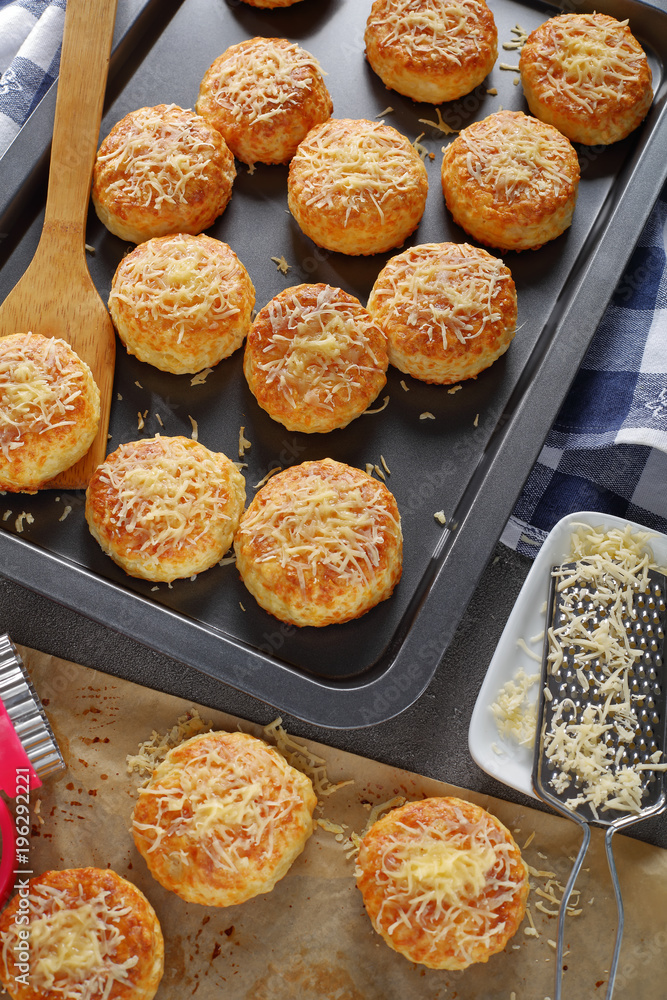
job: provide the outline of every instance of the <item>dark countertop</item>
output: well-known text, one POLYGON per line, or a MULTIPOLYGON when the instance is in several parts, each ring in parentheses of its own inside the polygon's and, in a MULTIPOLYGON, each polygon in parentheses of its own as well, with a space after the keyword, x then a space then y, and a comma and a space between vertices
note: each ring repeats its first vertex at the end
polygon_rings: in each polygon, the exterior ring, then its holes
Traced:
MULTIPOLYGON (((476 698, 502 630, 532 562, 499 543, 481 578, 463 618, 429 686, 414 704, 393 719, 367 728, 348 730, 322 729, 280 712, 291 735, 308 738, 468 789, 541 809, 541 805, 493 779, 477 767, 468 753, 468 727, 476 698)), ((268 724, 277 714, 273 707, 88 619, 0 576, 0 633, 8 633, 14 642, 261 724, 268 724)), ((664 814, 635 826, 630 835, 667 849, 667 818, 664 814)))

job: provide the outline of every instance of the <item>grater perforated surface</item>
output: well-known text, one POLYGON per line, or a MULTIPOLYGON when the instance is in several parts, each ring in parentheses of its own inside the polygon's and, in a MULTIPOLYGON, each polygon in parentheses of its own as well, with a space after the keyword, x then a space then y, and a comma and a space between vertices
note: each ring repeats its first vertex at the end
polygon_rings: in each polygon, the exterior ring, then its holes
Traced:
POLYGON ((553 627, 546 634, 538 725, 539 743, 535 757, 534 786, 546 799, 575 810, 584 821, 608 826, 628 816, 628 809, 603 807, 613 801, 602 794, 604 774, 587 779, 570 771, 569 782, 559 777, 562 767, 552 765, 553 728, 561 719, 579 745, 599 754, 605 765, 604 771, 637 784, 637 816, 658 806, 664 794, 665 770, 652 770, 652 764, 665 761, 667 680, 665 662, 665 634, 667 630, 667 578, 657 571, 649 570, 638 588, 635 581, 622 583, 604 573, 588 583, 581 580, 579 564, 571 563, 553 568, 547 616, 553 627), (608 651, 600 656, 597 639, 602 635, 609 636, 608 651), (593 720, 590 733, 586 743, 586 719, 593 720), (598 794, 601 800, 592 805, 585 800, 598 794), (632 708, 628 713, 627 694, 632 708))

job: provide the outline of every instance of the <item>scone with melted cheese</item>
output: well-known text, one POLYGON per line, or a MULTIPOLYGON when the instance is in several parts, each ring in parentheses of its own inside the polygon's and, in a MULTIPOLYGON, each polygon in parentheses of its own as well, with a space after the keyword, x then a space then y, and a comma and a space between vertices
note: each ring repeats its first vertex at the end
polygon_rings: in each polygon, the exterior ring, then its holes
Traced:
POLYGON ((484 80, 494 66, 497 55, 497 31, 493 15, 484 0, 457 0, 453 3, 442 0, 374 0, 365 30, 366 55, 369 63, 387 87, 415 100, 437 104, 455 99, 469 93, 484 80))
POLYGON ((30 880, 25 895, 14 897, 0 917, 0 979, 12 1000, 63 1000, 67 998, 85 998, 89 1000, 153 1000, 163 975, 164 957, 163 935, 153 907, 137 887, 110 869, 80 868, 46 872, 30 880))
POLYGON ((208 69, 201 83, 196 111, 221 133, 234 155, 248 164, 259 162, 270 164, 288 163, 298 145, 314 125, 326 121, 332 113, 333 105, 318 61, 302 47, 283 38, 255 37, 230 46, 208 69))
POLYGON ((192 737, 170 751, 139 793, 132 820, 132 835, 154 878, 166 888, 189 902, 221 907, 239 904, 258 894, 270 892, 302 851, 313 830, 312 813, 317 803, 310 779, 287 763, 280 753, 260 740, 241 732, 212 732, 192 737))
POLYGON ((233 156, 220 133, 191 110, 164 104, 153 107, 144 107, 128 114, 111 129, 98 150, 93 173, 92 200, 99 218, 111 232, 122 239, 140 243, 153 237, 176 233, 198 234, 209 227, 228 205, 236 173, 233 156))
POLYGON ((64 340, 31 333, 18 333, 0 339, 0 489, 10 492, 33 492, 83 457, 95 438, 100 421, 100 394, 89 367, 64 340))
POLYGON ((188 437, 157 437, 121 444, 95 471, 86 490, 85 516, 91 533, 106 553, 131 576, 159 582, 191 577, 217 564, 229 549, 245 503, 245 480, 231 460, 221 453, 215 453, 188 437))
POLYGON ((176 234, 152 239, 141 244, 121 260, 113 277, 108 305, 116 330, 129 353, 161 370, 177 374, 198 372, 207 367, 214 366, 240 347, 249 329, 255 300, 254 287, 246 269, 228 245, 207 235, 176 234))
POLYGON ((388 364, 386 337, 359 300, 341 289, 322 284, 303 284, 285 290, 271 300, 256 316, 247 339, 244 356, 244 372, 250 388, 261 407, 289 430, 308 432, 325 432, 345 426, 367 408, 385 384, 388 364))
POLYGON ((514 336, 517 316, 517 295, 511 272, 503 262, 486 251, 468 244, 442 243, 415 246, 390 259, 376 279, 368 301, 368 310, 388 337, 389 362, 402 371, 426 382, 448 384, 475 377, 505 352, 514 336))
POLYGON ((571 140, 588 145, 609 144, 624 138, 638 126, 645 117, 653 100, 652 75, 646 55, 627 23, 601 13, 562 14, 547 20, 529 35, 522 49, 519 64, 522 85, 531 114, 554 126, 571 140))
POLYGON ((323 124, 314 127, 300 144, 290 164, 288 179, 288 205, 301 230, 321 247, 351 255, 368 255, 382 252, 401 245, 418 226, 425 208, 428 186, 425 165, 408 139, 391 126, 365 120, 331 119, 323 124))
POLYGON ((243 581, 260 606, 279 619, 297 626, 325 626, 359 617, 390 596, 402 573, 402 537, 400 519, 395 499, 385 485, 360 470, 328 458, 304 463, 274 475, 258 492, 240 521, 234 543, 237 567, 243 581))
POLYGON ((435 969, 460 970, 489 959, 494 954, 502 950, 518 928, 524 916, 529 887, 527 870, 515 841, 502 823, 481 807, 454 797, 435 797, 404 804, 381 817, 363 837, 357 859, 357 884, 372 925, 390 947, 411 961, 435 969))
POLYGON ((577 199, 580 171, 577 155, 569 140, 555 128, 521 112, 500 111, 468 126, 446 147, 442 164, 442 186, 447 206, 456 223, 480 243, 503 250, 536 249, 563 233, 570 226, 577 199))

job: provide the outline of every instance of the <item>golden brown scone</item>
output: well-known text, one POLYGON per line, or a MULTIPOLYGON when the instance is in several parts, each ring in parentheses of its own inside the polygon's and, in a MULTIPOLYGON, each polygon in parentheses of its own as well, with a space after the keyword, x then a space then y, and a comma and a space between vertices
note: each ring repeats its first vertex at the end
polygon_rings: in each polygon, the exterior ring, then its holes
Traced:
POLYGON ((153 107, 144 107, 128 114, 112 128, 98 150, 93 175, 92 199, 98 216, 105 226, 118 237, 137 243, 159 236, 180 232, 196 234, 211 226, 229 202, 236 173, 233 156, 219 132, 191 110, 164 104, 153 107))
POLYGON ((486 251, 468 244, 442 243, 416 246, 390 259, 378 276, 368 301, 368 310, 387 335, 390 363, 400 370, 426 382, 448 384, 473 377, 489 366, 508 349, 516 329, 517 301, 515 285, 510 271, 503 262, 486 251))
POLYGON ((227 244, 206 235, 176 234, 152 239, 139 245, 120 262, 113 278, 108 304, 115 327, 128 352, 159 369, 176 374, 195 373, 214 365, 240 347, 249 329, 255 300, 255 290, 247 271, 236 255, 227 244))
POLYGON ((392 127, 367 120, 331 119, 312 130, 300 144, 291 162, 288 177, 288 202, 290 210, 302 231, 321 247, 351 255, 366 255, 379 253, 400 245, 417 228, 425 208, 428 186, 425 166, 408 139, 392 127))
POLYGON ((317 802, 310 779, 287 763, 280 753, 260 740, 240 732, 211 732, 190 738, 170 751, 140 792, 133 814, 132 829, 135 843, 157 882, 189 902, 221 907, 239 904, 254 896, 271 891, 301 853, 313 829, 312 814, 317 802))
POLYGON ((555 128, 523 113, 504 110, 466 127, 446 148, 442 165, 442 186, 447 206, 456 223, 480 243, 503 250, 536 249, 560 235, 570 225, 577 198, 580 172, 577 155, 569 140, 555 128))
POLYGON ((653 100, 652 75, 645 52, 630 30, 628 23, 600 13, 562 14, 549 19, 530 34, 522 49, 519 63, 522 85, 531 113, 541 120, 553 125, 571 140, 588 145, 609 144, 624 138, 639 125, 646 115, 653 100))
POLYGON ((436 969, 460 970, 488 960, 490 956, 502 950, 518 928, 524 916, 529 887, 527 870, 511 834, 498 819, 478 806, 454 797, 436 797, 408 803, 382 816, 362 839, 357 862, 357 885, 374 928, 390 947, 411 961, 436 969))
POLYGON ((84 997, 89 1000, 153 1000, 163 975, 164 955, 163 935, 153 907, 138 888, 111 870, 88 867, 47 872, 30 880, 26 895, 16 894, 0 917, 0 980, 13 1000, 59 1000, 84 997))
POLYGON ((83 457, 95 438, 100 421, 100 393, 89 368, 64 340, 30 333, 18 333, 0 339, 0 489, 10 492, 33 492, 83 457))
POLYGON ((289 430, 308 432, 325 432, 345 426, 367 408, 385 384, 388 364, 386 336, 358 300, 341 289, 322 284, 302 284, 287 289, 276 296, 257 314, 247 338, 244 356, 244 372, 250 388, 261 407, 289 430))
POLYGON ((386 486, 360 470, 328 458, 321 461, 305 462, 273 476, 258 492, 240 522, 234 541, 237 565, 244 583, 261 607, 279 619, 297 626, 323 626, 356 618, 390 596, 402 573, 402 537, 400 519, 395 499, 386 486))
POLYGON ((215 453, 188 437, 156 437, 120 445, 93 474, 86 492, 85 516, 92 534, 106 553, 129 575, 157 582, 191 577, 218 563, 229 549, 245 503, 245 480, 231 460, 221 453, 215 453))
POLYGON ((332 113, 333 105, 317 59, 299 45, 282 38, 255 37, 231 46, 209 67, 201 83, 196 111, 221 133, 235 156, 248 164, 259 162, 270 164, 287 163, 293 155, 298 145, 314 125, 326 121, 332 113))
POLYGON ((484 0, 457 0, 453 3, 446 3, 441 0, 374 0, 365 30, 366 55, 371 66, 387 87, 415 100, 437 104, 455 99, 469 93, 484 80, 493 67, 497 56, 497 31, 493 15, 484 0))

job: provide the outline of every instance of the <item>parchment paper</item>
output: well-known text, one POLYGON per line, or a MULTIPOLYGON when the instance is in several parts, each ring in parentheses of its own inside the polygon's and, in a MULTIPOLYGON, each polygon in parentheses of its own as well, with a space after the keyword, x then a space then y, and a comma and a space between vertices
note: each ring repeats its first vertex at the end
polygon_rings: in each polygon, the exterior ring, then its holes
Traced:
MULTIPOLYGON (((165 734, 192 704, 23 647, 22 653, 67 764, 67 772, 34 793, 30 864, 36 874, 51 868, 95 866, 110 867, 139 886, 156 909, 165 937, 165 973, 156 1000, 178 1000, 195 995, 199 1000, 456 1000, 539 1000, 553 997, 556 921, 536 908, 544 888, 547 877, 531 878, 530 909, 539 937, 526 935, 527 919, 503 952, 462 972, 433 971, 411 963, 388 948, 371 927, 354 882, 354 863, 331 832, 319 826, 299 859, 272 892, 235 907, 219 908, 187 904, 153 880, 128 831, 139 778, 127 774, 126 760, 154 730, 165 734)), ((363 831, 371 807, 399 795, 407 799, 452 794, 475 801, 498 816, 514 834, 523 851, 525 860, 535 869, 555 873, 564 886, 581 837, 574 823, 310 742, 306 744, 326 759, 329 779, 355 781, 322 801, 316 816, 345 827, 345 834, 363 831)), ((664 1000, 667 963, 667 852, 619 834, 613 841, 625 905, 626 923, 614 1000, 664 1000)), ((580 914, 567 918, 563 1000, 587 1000, 604 997, 616 926, 616 911, 601 832, 594 829, 591 848, 577 884, 580 914)), ((222 729, 240 729, 263 737, 261 727, 199 706, 201 717, 222 729)))

